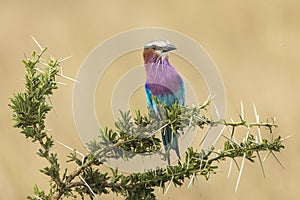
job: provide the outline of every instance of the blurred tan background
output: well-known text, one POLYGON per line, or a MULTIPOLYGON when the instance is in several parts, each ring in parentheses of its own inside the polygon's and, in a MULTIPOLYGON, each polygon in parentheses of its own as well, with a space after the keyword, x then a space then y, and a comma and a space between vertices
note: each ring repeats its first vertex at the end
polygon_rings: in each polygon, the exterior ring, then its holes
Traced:
MULTIPOLYGON (((239 112, 239 103, 243 100, 248 118, 253 119, 252 103, 255 103, 262 119, 275 116, 280 127, 274 132, 283 136, 293 135, 286 143, 286 150, 278 155, 285 166, 284 171, 274 159, 268 159, 264 165, 267 177, 263 177, 258 163, 252 164, 246 163, 238 191, 234 192, 237 175, 236 169, 228 180, 227 178, 228 162, 221 165, 220 172, 208 181, 199 178, 200 190, 196 183, 190 191, 187 187, 172 188, 167 195, 158 194, 159 199, 223 199, 266 200, 297 199, 300 195, 299 185, 300 175, 300 137, 298 132, 300 116, 300 93, 299 88, 300 62, 298 50, 300 43, 300 1, 294 0, 208 1, 88 1, 8 1, 0 0, 0 74, 1 86, 0 111, 1 127, 0 152, 0 199, 23 199, 32 192, 33 184, 37 184, 42 188, 47 188, 48 180, 37 170, 47 164, 35 154, 38 146, 26 140, 17 130, 12 128, 11 113, 7 105, 13 93, 24 89, 23 83, 24 69, 21 61, 25 53, 29 55, 32 49, 37 49, 29 36, 34 35, 41 43, 49 48, 49 54, 61 58, 71 55, 74 57, 65 63, 64 73, 75 78, 80 66, 90 51, 98 44, 114 34, 134 28, 153 26, 172 29, 183 33, 191 37, 204 47, 218 66, 225 85, 227 97, 227 118, 236 117, 239 112)), ((51 113, 47 124, 56 140, 63 142, 83 152, 84 148, 76 132, 72 116, 72 82, 65 81, 68 85, 62 86, 55 93, 53 100, 56 111, 51 113)), ((58 146, 54 149, 63 157, 69 152, 65 148, 58 146)), ((122 199, 114 196, 103 196, 104 199, 122 199)))

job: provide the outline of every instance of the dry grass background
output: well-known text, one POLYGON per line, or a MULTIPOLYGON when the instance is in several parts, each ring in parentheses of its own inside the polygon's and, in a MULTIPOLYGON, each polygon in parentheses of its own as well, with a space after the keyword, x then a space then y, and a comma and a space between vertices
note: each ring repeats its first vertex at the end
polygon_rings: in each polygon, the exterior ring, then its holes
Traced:
MULTIPOLYGON (((300 62, 298 51, 300 44, 300 0, 261 0, 243 1, 239 0, 221 1, 136 1, 53 1, 8 1, 0 0, 0 74, 1 86, 0 111, 1 127, 0 152, 0 199, 23 199, 32 192, 32 186, 36 183, 45 189, 48 180, 37 169, 47 164, 35 155, 37 146, 30 143, 12 127, 11 112, 7 105, 13 92, 24 90, 22 79, 24 70, 21 60, 24 54, 35 48, 30 36, 34 35, 41 43, 48 46, 52 55, 60 57, 73 56, 66 64, 65 73, 74 78, 80 65, 91 50, 100 42, 117 33, 134 28, 153 26, 174 29, 192 37, 205 48, 218 66, 225 85, 227 97, 227 117, 234 117, 238 114, 240 99, 244 102, 246 111, 253 120, 252 103, 256 103, 262 119, 276 115, 280 127, 275 131, 284 136, 293 135, 286 143, 286 149, 279 156, 286 167, 283 171, 273 158, 264 163, 268 178, 263 178, 258 164, 246 164, 238 192, 234 192, 237 172, 228 181, 226 177, 227 163, 221 166, 222 172, 216 175, 209 181, 200 180, 200 192, 196 184, 191 190, 185 188, 172 188, 166 196, 159 194, 159 199, 224 199, 266 200, 297 199, 300 195, 299 185, 300 175, 300 137, 298 133, 300 116, 300 89, 300 62)), ((56 139, 84 152, 83 147, 76 132, 72 116, 72 83, 68 82, 68 86, 62 86, 53 97, 56 113, 50 113, 47 127, 55 129, 52 133, 56 139)), ((56 151, 63 155, 69 152, 61 147, 56 147, 56 151)), ((121 198, 113 196, 108 196, 103 199, 121 198)))

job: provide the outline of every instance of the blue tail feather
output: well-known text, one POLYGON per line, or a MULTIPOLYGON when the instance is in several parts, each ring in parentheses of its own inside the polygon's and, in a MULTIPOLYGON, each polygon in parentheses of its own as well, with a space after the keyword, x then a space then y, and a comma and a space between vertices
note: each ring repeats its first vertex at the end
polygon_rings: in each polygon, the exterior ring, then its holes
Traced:
POLYGON ((173 134, 172 130, 168 125, 162 132, 162 139, 165 150, 167 154, 167 159, 169 166, 170 164, 170 153, 169 153, 171 149, 175 150, 176 154, 180 160, 180 156, 178 142, 178 136, 175 134, 173 134))

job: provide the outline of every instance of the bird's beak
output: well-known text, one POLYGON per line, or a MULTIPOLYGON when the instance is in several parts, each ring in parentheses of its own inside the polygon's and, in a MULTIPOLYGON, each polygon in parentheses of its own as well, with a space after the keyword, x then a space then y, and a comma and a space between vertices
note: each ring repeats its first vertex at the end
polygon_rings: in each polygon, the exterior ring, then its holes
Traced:
POLYGON ((176 50, 177 49, 175 45, 171 44, 168 44, 167 46, 163 48, 163 52, 168 52, 174 50, 176 50))

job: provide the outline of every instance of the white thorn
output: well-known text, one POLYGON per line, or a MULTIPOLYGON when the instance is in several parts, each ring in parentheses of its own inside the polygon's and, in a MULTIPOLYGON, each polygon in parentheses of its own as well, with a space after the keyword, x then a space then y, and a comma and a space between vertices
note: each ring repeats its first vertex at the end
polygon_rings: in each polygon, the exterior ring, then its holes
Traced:
POLYGON ((162 181, 161 179, 160 184, 158 191, 158 195, 160 193, 162 186, 162 181))
POLYGON ((226 127, 225 124, 224 126, 217 137, 213 143, 214 146, 216 143, 217 142, 224 131, 226 127))
POLYGON ((31 37, 32 39, 42 52, 43 49, 42 47, 37 40, 32 36, 31 37))
POLYGON ((42 200, 43 199, 38 196, 36 194, 35 196, 38 200, 42 200))
POLYGON ((257 153, 259 160, 262 171, 264 177, 266 177, 265 172, 261 158, 261 157, 258 151, 257 152, 257 153))
POLYGON ((199 158, 200 162, 200 167, 201 167, 203 162, 203 158, 199 158))
POLYGON ((76 150, 74 151, 80 155, 80 156, 84 158, 84 154, 78 151, 73 148, 72 148, 65 144, 59 141, 57 141, 55 142, 63 146, 69 150, 73 151, 76 150))
POLYGON ((69 80, 73 81, 74 82, 78 82, 76 83, 80 82, 75 79, 69 77, 62 74, 58 74, 58 76, 60 76, 69 80))
POLYGON ((60 63, 65 61, 73 57, 71 56, 67 56, 69 57, 66 57, 62 59, 59 60, 60 63))
POLYGON ((237 191, 239 184, 241 176, 244 166, 246 156, 245 152, 244 154, 241 165, 240 170, 237 181, 235 189, 235 193, 237 191))
POLYGON ((273 151, 270 151, 270 152, 279 164, 283 169, 285 169, 282 163, 273 151))
POLYGON ((195 173, 194 172, 189 183, 187 187, 188 188, 190 189, 192 186, 193 181, 194 182, 195 173))
POLYGON ((241 110, 241 115, 243 121, 244 119, 244 110, 243 101, 240 102, 241 110))
POLYGON ((43 73, 44 73, 41 69, 37 68, 35 68, 38 72, 43 73))
POLYGON ((62 85, 68 85, 66 83, 55 81, 55 83, 62 85))
POLYGON ((246 142, 249 136, 250 131, 250 127, 248 125, 248 130, 245 138, 246 142))
POLYGON ((248 130, 245 137, 243 138, 243 142, 246 142, 248 138, 250 130, 250 127, 248 125, 248 130))
POLYGON ((219 120, 221 117, 219 111, 215 103, 213 101, 214 110, 217 117, 219 120))
POLYGON ((212 98, 211 97, 211 93, 210 92, 207 98, 208 99, 212 98))
POLYGON ((60 67, 60 74, 64 74, 63 71, 63 67, 61 65, 60 67))
POLYGON ((233 159, 230 159, 230 162, 228 172, 227 178, 229 179, 231 173, 232 167, 233 159))
POLYGON ((188 169, 190 160, 190 157, 188 155, 187 165, 186 169, 188 169))
POLYGON ((202 139, 200 143, 200 145, 202 145, 206 139, 209 134, 210 131, 212 127, 210 125, 208 130, 202 139))
POLYGON ((232 139, 227 137, 228 136, 222 135, 223 137, 232 142, 238 146, 241 147, 240 144, 235 141, 234 136, 232 139))
MULTIPOLYGON (((259 116, 257 112, 257 110, 255 104, 253 104, 254 113, 255 115, 256 123, 259 123, 259 116)), ((260 143, 262 143, 262 139, 260 127, 259 126, 257 127, 259 139, 260 143)))
POLYGON ((48 66, 48 64, 42 60, 41 59, 39 63, 46 67, 48 66))
POLYGON ((237 142, 234 136, 233 135, 232 140, 241 147, 237 142))
POLYGON ((282 142, 286 140, 292 136, 293 135, 289 135, 289 136, 283 138, 282 137, 280 141, 282 142))
POLYGON ((268 157, 270 155, 270 151, 267 152, 269 153, 267 153, 262 161, 264 162, 268 157))
POLYGON ((173 180, 174 176, 173 175, 168 185, 164 194, 165 196, 166 194, 170 188, 171 184, 173 180))
POLYGON ((149 137, 151 137, 160 131, 167 126, 169 125, 167 124, 164 125, 158 129, 149 134, 148 138, 149 137))
POLYGON ((96 195, 92 189, 88 184, 82 177, 80 174, 79 177, 84 183, 88 188, 94 197, 98 200, 97 196, 96 195))
POLYGON ((256 120, 256 122, 259 122, 259 115, 257 114, 257 110, 255 104, 253 102, 253 107, 256 120))
POLYGON ((195 115, 194 118, 195 118, 205 123, 205 124, 209 124, 206 120, 201 117, 202 116, 195 115))
POLYGON ((262 143, 262 140, 261 131, 260 127, 257 127, 259 139, 259 142, 262 143))
POLYGON ((209 94, 209 99, 213 100, 216 96, 217 95, 213 95, 209 94))

